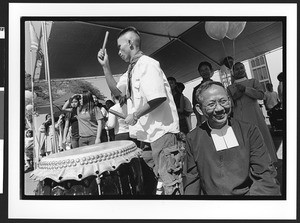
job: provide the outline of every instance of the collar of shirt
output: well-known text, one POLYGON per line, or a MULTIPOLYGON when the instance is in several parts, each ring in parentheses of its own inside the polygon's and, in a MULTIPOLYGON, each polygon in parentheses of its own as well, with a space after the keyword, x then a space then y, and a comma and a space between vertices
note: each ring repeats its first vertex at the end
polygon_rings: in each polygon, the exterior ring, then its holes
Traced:
POLYGON ((128 67, 128 73, 131 73, 131 71, 136 63, 140 57, 144 55, 145 54, 141 51, 138 51, 131 59, 130 63, 128 67))
MULTIPOLYGON (((142 51, 138 51, 133 57, 134 58, 132 58, 127 71, 128 75, 128 81, 127 86, 128 86, 127 90, 128 88, 128 94, 127 92, 126 98, 130 98, 132 93, 132 82, 131 84, 132 71, 135 65, 141 56, 143 56, 143 52, 142 51)), ((123 103, 121 99, 121 104, 123 103)))
POLYGON ((215 129, 210 126, 208 122, 207 123, 211 131, 211 136, 215 146, 216 150, 219 151, 223 150, 228 149, 239 146, 239 145, 234 132, 232 128, 228 123, 228 120, 225 126, 224 126, 220 129, 215 129))

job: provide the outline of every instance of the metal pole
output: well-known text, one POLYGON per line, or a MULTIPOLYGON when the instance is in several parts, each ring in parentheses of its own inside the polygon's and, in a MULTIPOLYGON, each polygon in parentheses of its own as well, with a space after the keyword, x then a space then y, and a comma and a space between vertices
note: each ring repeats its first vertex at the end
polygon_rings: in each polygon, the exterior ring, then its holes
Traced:
POLYGON ((56 139, 55 128, 55 124, 53 107, 53 103, 51 87, 51 83, 49 65, 48 55, 47 40, 47 32, 46 28, 45 21, 42 21, 42 30, 43 36, 42 34, 43 39, 44 51, 45 72, 45 76, 47 77, 49 93, 50 107, 51 114, 52 128, 50 131, 52 130, 53 134, 53 138, 55 149, 55 154, 58 150, 58 145, 56 139))
POLYGON ((39 146, 36 146, 36 140, 35 135, 36 137, 35 125, 34 121, 35 117, 34 99, 34 72, 32 56, 32 50, 30 51, 31 57, 31 82, 32 100, 32 109, 31 113, 32 117, 31 128, 33 133, 34 143, 34 155, 33 166, 35 170, 39 161, 39 146))

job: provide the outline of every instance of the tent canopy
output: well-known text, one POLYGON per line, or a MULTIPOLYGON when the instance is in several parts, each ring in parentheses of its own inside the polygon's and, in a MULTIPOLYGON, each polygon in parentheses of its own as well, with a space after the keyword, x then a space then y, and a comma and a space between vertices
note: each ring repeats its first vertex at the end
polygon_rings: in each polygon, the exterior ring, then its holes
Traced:
MULTIPOLYGON (((172 76, 181 82, 186 82, 199 77, 197 69, 198 65, 201 61, 207 61, 211 63, 214 70, 220 69, 223 59, 227 56, 235 57, 235 61, 241 61, 255 57, 283 46, 283 22, 278 19, 261 21, 248 21, 245 19, 239 21, 247 21, 245 28, 241 34, 234 40, 235 50, 233 50, 233 41, 225 37, 222 42, 211 39, 205 32, 205 20, 192 18, 193 20, 185 19, 180 21, 156 19, 136 21, 136 19, 131 21, 127 17, 127 20, 122 19, 85 21, 54 21, 52 25, 51 31, 48 42, 49 60, 51 79, 70 78, 100 76, 104 75, 101 67, 97 60, 97 52, 102 46, 106 30, 109 31, 108 41, 106 47, 110 62, 111 67, 113 74, 120 74, 126 71, 128 65, 118 56, 117 39, 118 33, 124 28, 130 26, 134 26, 140 31, 142 40, 142 51, 160 62, 162 68, 167 76, 172 76)), ((44 78, 43 72, 40 78, 44 78)))

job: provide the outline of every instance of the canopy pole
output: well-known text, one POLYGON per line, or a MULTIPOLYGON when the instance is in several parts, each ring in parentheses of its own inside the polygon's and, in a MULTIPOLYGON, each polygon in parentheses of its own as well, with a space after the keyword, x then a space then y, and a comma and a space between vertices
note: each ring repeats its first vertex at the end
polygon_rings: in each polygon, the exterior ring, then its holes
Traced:
POLYGON ((45 76, 47 77, 49 93, 50 107, 51 115, 52 127, 50 131, 52 130, 53 136, 54 150, 55 154, 58 150, 58 145, 56 141, 55 126, 54 114, 53 107, 53 103, 51 87, 51 83, 49 65, 48 53, 47 40, 47 32, 45 23, 47 22, 43 21, 42 22, 42 33, 44 49, 44 53, 45 71, 45 76))
MULTIPOLYGON (((32 117, 31 128, 33 133, 34 145, 35 145, 36 128, 35 127, 35 117, 34 98, 34 74, 33 59, 32 50, 30 50, 31 60, 31 82, 32 100, 32 111, 31 113, 32 117)), ((39 146, 34 146, 33 163, 33 168, 36 169, 39 161, 39 150, 40 150, 39 146)))

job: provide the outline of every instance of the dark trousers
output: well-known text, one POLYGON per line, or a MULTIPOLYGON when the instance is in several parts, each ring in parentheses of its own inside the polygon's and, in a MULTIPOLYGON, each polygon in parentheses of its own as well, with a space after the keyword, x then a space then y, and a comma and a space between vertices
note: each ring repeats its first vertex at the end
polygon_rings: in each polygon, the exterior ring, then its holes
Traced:
POLYGON ((156 190, 158 181, 154 173, 152 168, 149 167, 146 163, 142 157, 140 160, 142 172, 143 178, 143 184, 144 194, 147 195, 156 195, 156 190))
POLYGON ((100 137, 101 142, 108 142, 108 136, 106 130, 107 129, 102 129, 100 137))
POLYGON ((130 140, 131 139, 129 135, 129 132, 126 132, 124 133, 117 134, 116 133, 115 138, 116 141, 121 140, 130 140))
POLYGON ((71 141, 72 149, 75 148, 79 147, 79 138, 71 138, 71 141))

